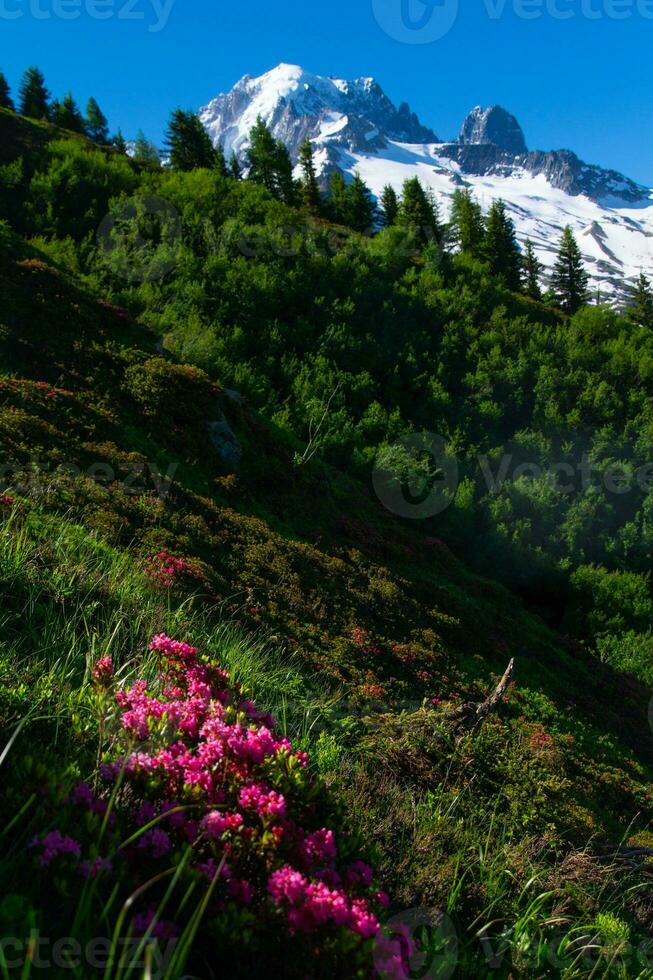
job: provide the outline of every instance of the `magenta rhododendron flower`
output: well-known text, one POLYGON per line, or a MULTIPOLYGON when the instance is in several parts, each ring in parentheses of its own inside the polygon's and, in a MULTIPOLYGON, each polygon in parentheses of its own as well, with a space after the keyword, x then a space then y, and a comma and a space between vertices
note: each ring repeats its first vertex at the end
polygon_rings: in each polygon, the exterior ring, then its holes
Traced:
POLYGON ((202 819, 201 827, 209 837, 220 839, 227 831, 238 831, 245 821, 240 813, 224 814, 218 811, 212 811, 202 819))
POLYGON ((165 589, 173 587, 180 579, 195 577, 195 571, 187 558, 170 554, 164 550, 155 555, 148 557, 143 565, 147 576, 154 583, 157 588, 165 589))
POLYGON ((246 809, 253 809, 262 817, 280 817, 285 815, 286 805, 284 797, 280 794, 263 786, 255 784, 244 788, 240 791, 239 800, 240 806, 246 809))
POLYGON ((47 834, 41 839, 36 838, 32 841, 31 846, 40 848, 39 863, 43 866, 48 866, 58 857, 64 855, 71 855, 79 857, 81 850, 80 844, 74 839, 56 830, 47 834))
POLYGON ((380 928, 379 920, 370 912, 365 900, 350 897, 340 888, 330 888, 323 882, 313 882, 291 868, 286 866, 272 873, 268 883, 268 889, 273 900, 276 904, 286 909, 289 924, 292 931, 311 931, 320 925, 333 924, 347 928, 366 938, 371 938, 376 935, 380 928))
MULTIPOLYGON (((160 633, 149 643, 160 667, 157 681, 138 680, 115 694, 120 726, 111 743, 114 757, 103 762, 99 774, 113 789, 110 819, 86 847, 56 830, 38 842, 41 865, 49 865, 60 853, 74 856, 77 875, 88 879, 116 875, 116 882, 141 883, 143 875, 157 879, 150 864, 159 862, 162 870, 190 845, 194 853, 185 873, 212 884, 213 900, 207 915, 220 915, 229 904, 248 908, 276 934, 281 922, 289 934, 344 930, 360 944, 377 935, 380 927, 374 909, 385 905, 367 863, 340 857, 335 831, 320 822, 317 789, 307 770, 307 754, 294 751, 290 741, 276 732, 273 717, 261 711, 230 681, 227 674, 195 647, 160 633), (99 842, 109 858, 97 856, 99 842)), ((67 805, 101 816, 107 812, 109 790, 98 799, 88 783, 81 783, 72 790, 67 805)), ((142 936, 154 921, 150 907, 134 908, 133 933, 142 936)), ((102 658, 92 671, 96 680, 113 678, 111 658, 102 658)), ((177 924, 155 923, 152 936, 172 935, 177 924)), ((98 821, 87 820, 84 827, 98 829, 98 821)))
POLYGON ((113 674, 113 664, 111 656, 104 656, 97 661, 92 671, 92 675, 95 681, 101 686, 108 686, 112 680, 113 674))

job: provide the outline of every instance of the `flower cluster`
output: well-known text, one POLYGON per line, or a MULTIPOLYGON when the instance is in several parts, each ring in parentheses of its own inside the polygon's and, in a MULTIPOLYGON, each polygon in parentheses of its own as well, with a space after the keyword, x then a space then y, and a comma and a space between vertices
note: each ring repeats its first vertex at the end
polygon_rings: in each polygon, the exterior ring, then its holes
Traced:
MULTIPOLYGON (((372 870, 358 856, 347 839, 339 846, 334 829, 324 826, 319 814, 320 790, 307 771, 307 757, 275 730, 274 718, 260 712, 217 664, 202 656, 197 648, 161 633, 153 637, 149 648, 159 661, 159 677, 154 685, 140 679, 115 694, 122 731, 112 739, 113 752, 100 769, 106 788, 97 800, 87 783, 76 787, 68 802, 108 821, 109 833, 81 844, 55 830, 38 843, 43 867, 62 854, 74 855, 77 874, 90 879, 120 873, 120 880, 152 876, 190 844, 195 852, 187 873, 211 882, 214 893, 206 915, 219 918, 227 909, 248 908, 275 935, 281 922, 292 937, 320 932, 361 950, 381 929, 375 911, 387 905, 387 897, 373 886, 372 870), (106 857, 97 856, 100 841, 106 857), (108 836, 114 849, 105 849, 108 836)), ((114 683, 111 659, 102 657, 92 674, 102 686, 114 683)), ((134 934, 152 917, 147 907, 135 908, 134 934)), ((184 929, 183 922, 165 927, 184 929)))
POLYGON ((55 859, 62 855, 72 855, 78 858, 81 853, 81 847, 79 843, 69 836, 62 834, 60 831, 56 830, 46 834, 42 839, 36 838, 33 839, 30 846, 40 849, 39 860, 40 865, 45 867, 50 865, 55 859))
POLYGON ((0 505, 7 506, 11 506, 14 502, 14 497, 7 495, 3 495, 5 496, 0 496, 0 505))
POLYGON ((367 672, 365 684, 361 685, 360 691, 363 697, 369 700, 373 700, 380 701, 385 699, 387 695, 385 689, 372 672, 367 672))
POLYGON ((552 748, 554 745, 554 739, 547 733, 540 731, 533 734, 530 739, 530 751, 535 752, 552 748))
POLYGON ((185 557, 172 555, 165 551, 161 551, 155 555, 147 558, 144 565, 146 575, 160 589, 172 588, 181 578, 193 576, 193 569, 185 557))
POLYGON ((365 900, 350 897, 340 888, 331 888, 322 881, 309 881, 305 876, 288 866, 284 866, 271 874, 267 888, 274 902, 286 910, 288 923, 291 931, 305 931, 310 932, 320 925, 330 923, 346 928, 366 938, 373 938, 379 931, 379 923, 375 916, 371 914, 365 900))
POLYGON ((381 652, 380 648, 371 643, 365 631, 359 627, 354 627, 351 633, 353 642, 360 651, 367 655, 378 656, 381 652))
POLYGON ((393 644, 391 651, 394 656, 405 666, 409 667, 418 662, 419 659, 413 649, 409 646, 405 644, 393 644))
POLYGON ((105 687, 109 685, 113 676, 113 664, 111 656, 105 656, 98 659, 92 671, 92 676, 95 682, 101 687, 105 687))

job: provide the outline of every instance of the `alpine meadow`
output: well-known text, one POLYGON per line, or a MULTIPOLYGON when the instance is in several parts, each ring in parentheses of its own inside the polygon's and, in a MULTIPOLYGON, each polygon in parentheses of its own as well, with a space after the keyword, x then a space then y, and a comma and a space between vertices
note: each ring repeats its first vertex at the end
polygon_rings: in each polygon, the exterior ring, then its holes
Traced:
POLYGON ((471 112, 457 141, 443 142, 405 106, 396 109, 372 79, 342 82, 283 65, 197 110, 174 109, 163 141, 112 130, 98 101, 52 96, 44 71, 29 67, 19 87, 0 81, 0 979, 113 980, 508 978, 653 979, 653 260, 650 191, 612 171, 589 168, 569 151, 529 152, 517 119, 498 107, 471 112))

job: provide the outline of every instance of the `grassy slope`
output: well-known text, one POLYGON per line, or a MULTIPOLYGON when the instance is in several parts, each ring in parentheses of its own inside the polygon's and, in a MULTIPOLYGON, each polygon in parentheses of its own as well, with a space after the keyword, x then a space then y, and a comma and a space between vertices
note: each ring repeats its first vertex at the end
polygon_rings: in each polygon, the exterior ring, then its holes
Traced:
MULTIPOLYGON (((293 439, 227 399, 207 378, 157 357, 153 337, 33 255, 14 260, 21 246, 13 241, 0 269, 0 439, 18 504, 5 514, 0 590, 3 625, 3 728, 8 732, 28 710, 34 718, 30 741, 85 771, 93 762, 92 739, 68 736, 88 660, 109 648, 126 667, 143 650, 151 631, 164 625, 181 635, 215 637, 230 616, 248 630, 263 630, 281 665, 247 652, 251 647, 231 639, 218 647, 258 694, 287 713, 289 729, 311 747, 316 765, 348 808, 348 820, 376 843, 381 870, 398 906, 445 904, 471 949, 473 935, 483 923, 496 919, 514 930, 534 891, 553 891, 526 926, 539 935, 552 911, 574 924, 590 924, 598 909, 617 911, 637 937, 651 927, 653 910, 637 876, 620 881, 585 852, 646 832, 651 815, 650 735, 646 723, 647 692, 550 631, 501 587, 469 574, 447 547, 394 522, 376 503, 369 490, 322 466, 292 467, 293 439), (419 708, 424 698, 455 702, 484 695, 511 655, 518 656, 517 687, 501 717, 490 721, 480 735, 454 747, 434 711, 419 708), (139 569, 142 559, 163 547, 193 559, 194 577, 180 593, 163 602, 139 569), (225 477, 210 446, 204 422, 225 411, 245 448, 241 473, 225 477), (56 468, 72 462, 84 472, 93 464, 109 465, 117 477, 108 484, 56 468), (153 463, 162 473, 177 465, 169 495, 159 500, 150 476, 153 463), (542 750, 532 738, 544 732, 554 739, 542 750), (538 883, 521 894, 533 874, 538 883), (145 473, 129 487, 136 468, 145 473)), ((38 777, 23 731, 15 746, 17 779, 5 799, 5 827, 38 777)), ((28 826, 17 840, 11 862, 18 861, 28 826)))

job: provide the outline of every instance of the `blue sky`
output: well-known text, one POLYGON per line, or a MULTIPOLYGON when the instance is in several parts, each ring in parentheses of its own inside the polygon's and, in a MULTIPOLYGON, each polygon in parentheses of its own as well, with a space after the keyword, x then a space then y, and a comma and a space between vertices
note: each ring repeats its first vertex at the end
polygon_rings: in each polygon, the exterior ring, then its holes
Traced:
POLYGON ((571 148, 589 162, 611 166, 648 185, 653 185, 653 101, 651 97, 651 52, 653 48, 653 0, 329 0, 241 1, 223 0, 0 0, 0 66, 15 89, 25 66, 39 64, 54 95, 70 89, 82 104, 93 93, 113 126, 132 136, 140 126, 150 138, 159 142, 171 107, 198 107, 248 73, 256 76, 282 61, 301 64, 312 71, 344 77, 374 75, 394 102, 406 100, 422 119, 444 138, 456 135, 467 110, 478 104, 500 103, 518 116, 531 148, 571 148), (445 34, 447 15, 454 21, 445 34), (430 41, 431 33, 445 35, 430 41))

